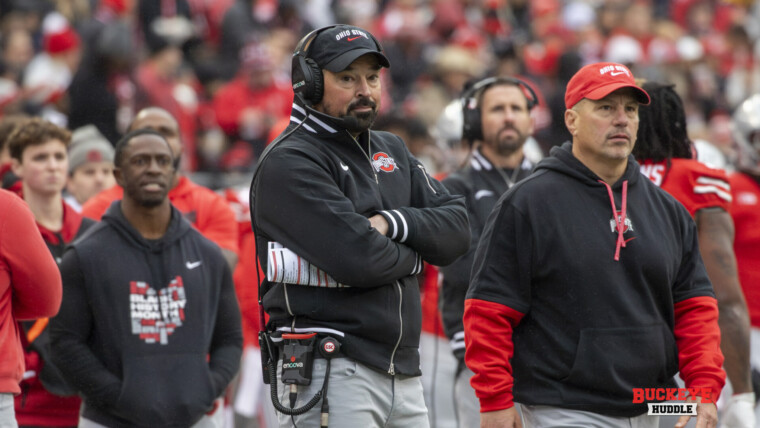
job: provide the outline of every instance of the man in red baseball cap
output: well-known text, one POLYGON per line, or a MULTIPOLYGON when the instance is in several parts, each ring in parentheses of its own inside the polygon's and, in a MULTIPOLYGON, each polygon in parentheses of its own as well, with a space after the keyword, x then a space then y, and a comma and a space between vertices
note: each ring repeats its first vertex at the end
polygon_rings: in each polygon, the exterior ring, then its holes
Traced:
POLYGON ((696 228, 687 210, 640 173, 639 166, 631 154, 637 135, 640 105, 649 103, 649 95, 637 85, 629 68, 617 63, 597 63, 581 68, 567 84, 565 122, 573 140, 551 150, 550 156, 539 163, 531 176, 514 186, 497 204, 484 229, 475 257, 464 313, 466 363, 474 373, 471 382, 481 403, 481 427, 524 427, 565 426, 658 428, 659 417, 650 412, 648 395, 638 400, 635 392, 660 393, 653 401, 663 401, 667 392, 678 393, 673 377, 679 369, 688 389, 690 405, 695 407, 698 427, 716 427, 717 411, 715 404, 725 381, 720 348, 717 302, 698 249, 696 228), (519 416, 514 404, 519 403, 523 414, 519 416))

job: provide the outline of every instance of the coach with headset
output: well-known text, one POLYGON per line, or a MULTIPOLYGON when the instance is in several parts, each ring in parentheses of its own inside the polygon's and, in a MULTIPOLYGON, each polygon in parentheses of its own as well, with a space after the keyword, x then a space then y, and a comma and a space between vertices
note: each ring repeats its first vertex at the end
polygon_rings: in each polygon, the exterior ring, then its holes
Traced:
POLYGON ((467 251, 470 237, 464 198, 451 196, 445 187, 427 174, 422 164, 411 155, 400 138, 390 133, 370 131, 381 104, 381 68, 391 66, 376 39, 366 30, 345 24, 317 29, 300 40, 293 57, 292 81, 295 95, 290 124, 263 155, 252 183, 252 219, 260 261, 267 276, 260 289, 263 307, 269 315, 263 348, 274 349, 263 358, 277 364, 275 399, 281 426, 311 427, 328 425, 332 427, 381 426, 392 427, 429 426, 420 377, 419 341, 421 330, 420 290, 415 275, 421 271, 422 261, 446 266, 467 251))
POLYGON ((454 263, 442 269, 443 277, 440 303, 445 332, 448 337, 458 365, 454 392, 458 427, 475 427, 480 425, 480 406, 470 383, 473 373, 464 364, 465 351, 463 317, 465 296, 467 292, 474 251, 489 215, 500 196, 518 181, 530 174, 534 164, 523 155, 523 145, 532 133, 534 125, 530 110, 538 104, 536 94, 526 82, 510 77, 489 77, 474 84, 463 93, 463 137, 471 146, 471 154, 463 168, 449 176, 442 182, 452 194, 464 195, 469 215, 472 240, 470 251, 454 263))

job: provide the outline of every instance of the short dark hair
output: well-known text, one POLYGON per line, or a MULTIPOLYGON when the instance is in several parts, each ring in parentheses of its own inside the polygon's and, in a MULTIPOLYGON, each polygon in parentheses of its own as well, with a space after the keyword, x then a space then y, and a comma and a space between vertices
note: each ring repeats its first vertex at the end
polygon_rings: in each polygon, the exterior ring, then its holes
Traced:
POLYGON ((10 134, 7 142, 11 157, 21 162, 23 153, 28 147, 43 144, 54 139, 60 140, 67 148, 71 139, 71 132, 39 117, 35 117, 23 121, 16 126, 10 134))
POLYGON ((154 130, 146 128, 142 128, 130 132, 121 137, 115 146, 114 159, 114 165, 120 168, 123 161, 124 152, 128 146, 130 141, 136 137, 143 135, 152 135, 157 136, 166 143, 173 159, 174 155, 168 142, 164 136, 158 132, 154 130))
POLYGON ((20 114, 15 114, 11 115, 7 115, 0 119, 0 152, 4 149, 8 141, 10 136, 15 129, 21 124, 25 121, 30 119, 30 117, 26 115, 20 114))
POLYGON ((675 90, 673 85, 654 82, 646 82, 641 86, 650 96, 651 101, 650 105, 642 105, 639 109, 639 125, 636 143, 633 149, 633 154, 636 159, 660 162, 674 158, 692 158, 692 142, 689 138, 686 126, 686 116, 682 100, 675 90))

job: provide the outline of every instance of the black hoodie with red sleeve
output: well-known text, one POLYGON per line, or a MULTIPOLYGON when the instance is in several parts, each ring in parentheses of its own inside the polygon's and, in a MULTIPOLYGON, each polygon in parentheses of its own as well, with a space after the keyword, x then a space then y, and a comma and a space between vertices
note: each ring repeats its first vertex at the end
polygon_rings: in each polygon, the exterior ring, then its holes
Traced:
POLYGON ((641 175, 637 162, 630 156, 624 176, 610 187, 572 155, 572 144, 566 143, 537 165, 535 173, 512 188, 498 202, 487 223, 476 254, 464 314, 467 365, 475 372, 472 382, 481 403, 481 412, 510 408, 514 401, 531 405, 547 405, 617 416, 635 416, 647 411, 646 403, 632 404, 633 388, 674 387, 673 377, 679 369, 687 387, 710 389, 717 398, 725 381, 719 344, 717 303, 698 250, 696 228, 690 215, 679 202, 641 175))

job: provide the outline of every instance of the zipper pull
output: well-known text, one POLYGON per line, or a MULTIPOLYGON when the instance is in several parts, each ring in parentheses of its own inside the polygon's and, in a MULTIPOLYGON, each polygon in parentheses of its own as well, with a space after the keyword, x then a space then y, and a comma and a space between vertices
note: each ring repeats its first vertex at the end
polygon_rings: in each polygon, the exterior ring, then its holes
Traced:
POLYGON ((373 171, 374 177, 377 185, 378 184, 379 186, 379 181, 377 173, 373 171))
POLYGON ((388 372, 391 375, 395 375, 395 367, 393 362, 391 362, 388 372))

